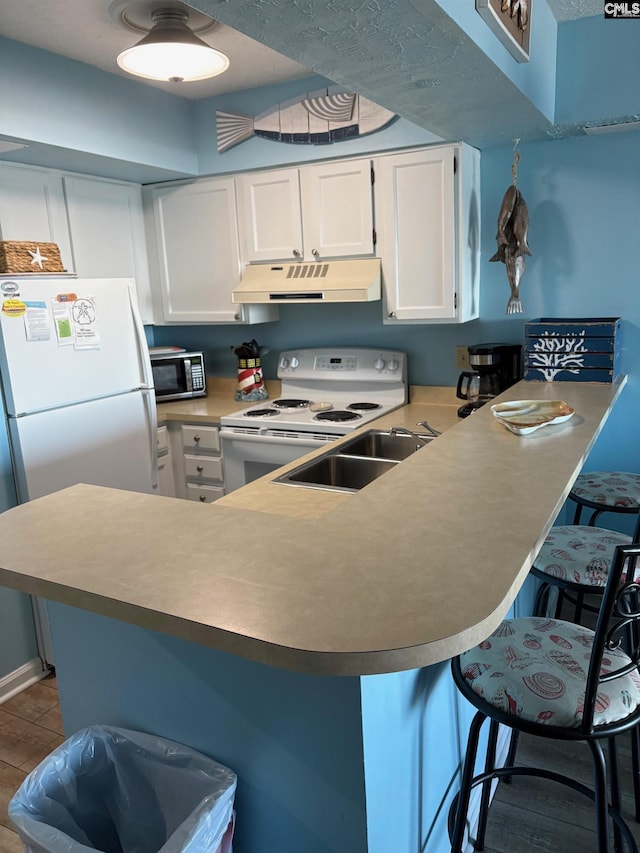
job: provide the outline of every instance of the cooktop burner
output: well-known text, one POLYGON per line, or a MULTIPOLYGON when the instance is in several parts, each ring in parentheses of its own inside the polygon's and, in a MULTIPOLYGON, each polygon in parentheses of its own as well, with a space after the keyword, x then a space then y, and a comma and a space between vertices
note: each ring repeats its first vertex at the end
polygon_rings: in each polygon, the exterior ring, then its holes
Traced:
POLYGON ((273 401, 271 405, 279 409, 298 409, 307 408, 311 401, 303 399, 287 398, 284 398, 273 401))
POLYGON ((372 402, 355 402, 348 405, 348 409, 356 411, 368 411, 377 409, 382 408, 380 404, 372 402))
POLYGON ((261 408, 247 411, 243 413, 245 417, 270 417, 279 415, 280 413, 277 409, 271 408, 261 408))
POLYGON ((350 421, 359 419, 363 416, 353 411, 339 410, 330 410, 332 411, 320 412, 315 416, 315 420, 319 421, 338 422, 350 421))

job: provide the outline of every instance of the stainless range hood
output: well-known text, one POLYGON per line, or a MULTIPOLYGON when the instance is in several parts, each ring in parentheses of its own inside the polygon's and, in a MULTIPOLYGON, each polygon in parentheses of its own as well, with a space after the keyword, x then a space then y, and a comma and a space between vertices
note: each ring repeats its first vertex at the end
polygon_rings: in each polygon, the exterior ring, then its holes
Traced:
POLYGON ((237 303, 276 303, 365 302, 381 299, 380 259, 358 259, 309 263, 251 264, 246 267, 241 282, 232 293, 232 302, 237 303))

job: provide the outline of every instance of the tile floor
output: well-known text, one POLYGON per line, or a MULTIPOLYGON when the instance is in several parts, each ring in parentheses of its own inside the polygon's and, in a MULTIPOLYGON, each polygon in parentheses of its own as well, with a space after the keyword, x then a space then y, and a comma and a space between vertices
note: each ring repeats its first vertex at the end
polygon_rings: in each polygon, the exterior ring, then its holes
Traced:
POLYGON ((55 676, 50 676, 0 705, 0 853, 23 853, 24 849, 16 833, 12 831, 7 809, 9 801, 28 773, 47 755, 64 740, 55 676))

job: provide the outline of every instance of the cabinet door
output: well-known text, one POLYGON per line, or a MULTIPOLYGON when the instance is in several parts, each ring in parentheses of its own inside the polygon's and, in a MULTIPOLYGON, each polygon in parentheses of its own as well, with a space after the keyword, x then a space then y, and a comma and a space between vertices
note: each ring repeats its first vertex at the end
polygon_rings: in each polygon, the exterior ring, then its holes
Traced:
POLYGON ((59 173, 42 169, 33 169, 20 166, 2 164, 0 168, 0 240, 11 240, 52 242, 58 244, 64 268, 70 272, 74 271, 64 199, 62 180, 59 173))
POLYGON ((167 497, 175 497, 175 488, 172 467, 171 455, 167 453, 158 457, 157 467, 158 473, 158 494, 167 497))
POLYGON ((386 320, 405 320, 456 319, 456 217, 454 183, 454 147, 448 146, 382 157, 376 163, 376 218, 378 230, 378 253, 382 260, 386 320))
POLYGON ((374 255, 371 161, 355 161, 331 162, 302 167, 300 171, 304 246, 305 260, 374 255))
POLYGON ((159 270, 164 318, 165 322, 221 322, 238 321, 241 317, 239 307, 232 304, 231 294, 240 277, 240 264, 234 182, 232 177, 198 181, 191 184, 153 189, 155 227, 159 258, 159 270))
POLYGON ((299 177, 297 168, 240 175, 236 179, 238 184, 239 212, 243 259, 248 262, 256 262, 274 260, 289 260, 303 257, 299 177))
POLYGON ((64 176, 64 185, 75 270, 80 277, 123 277, 134 278, 143 322, 152 323, 153 319, 142 210, 141 187, 136 184, 128 184, 78 176, 64 176))

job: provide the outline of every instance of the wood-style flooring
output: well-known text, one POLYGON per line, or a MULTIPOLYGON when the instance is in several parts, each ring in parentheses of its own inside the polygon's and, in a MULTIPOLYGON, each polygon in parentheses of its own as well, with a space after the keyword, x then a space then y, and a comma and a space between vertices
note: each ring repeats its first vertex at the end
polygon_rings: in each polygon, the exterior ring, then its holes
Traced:
MULTIPOLYGON (((546 780, 524 777, 514 778, 511 784, 499 783, 490 811, 484 853, 598 853, 594 827, 594 810, 591 801, 568 788, 546 780)), ((519 742, 516 764, 544 767, 574 778, 589 787, 593 787, 591 754, 587 744, 553 741, 522 734, 519 742)), ((629 735, 619 736, 618 748, 623 799, 622 813, 630 828, 637 844, 640 845, 640 825, 634 820, 633 787, 631 772, 631 756, 629 735)))
POLYGON ((0 705, 0 853, 23 853, 24 848, 17 835, 12 829, 7 810, 9 801, 28 773, 55 748, 64 741, 56 681, 54 676, 49 676, 0 705))
MULTIPOLYGON (((593 812, 590 802, 568 789, 543 780, 519 778, 510 785, 500 784, 491 807, 485 849, 487 853, 596 853, 595 834, 593 830, 593 812)), ((8 802, 29 772, 64 739, 55 677, 51 676, 27 689, 0 706, 0 853, 23 853, 23 846, 12 829, 7 813, 8 802)), ((555 741, 543 741, 522 735, 518 751, 518 762, 546 765, 560 772, 569 774, 591 786, 590 754, 584 744, 566 744, 555 741)), ((620 753, 624 799, 623 810, 636 839, 640 845, 640 825, 633 820, 632 787, 628 738, 620 739, 620 753)))

